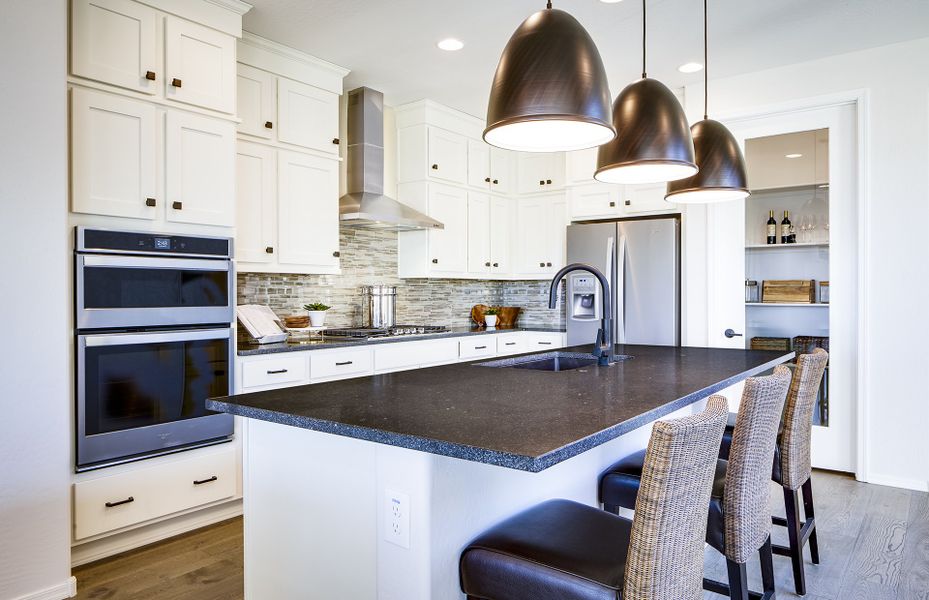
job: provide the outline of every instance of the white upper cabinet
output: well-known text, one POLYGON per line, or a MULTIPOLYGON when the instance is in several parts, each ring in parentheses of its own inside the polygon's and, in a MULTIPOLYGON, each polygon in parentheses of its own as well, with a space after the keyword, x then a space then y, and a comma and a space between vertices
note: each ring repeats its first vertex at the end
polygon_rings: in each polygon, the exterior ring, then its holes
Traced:
POLYGON ((457 184, 466 184, 468 180, 468 140, 465 136, 434 127, 428 127, 428 173, 430 177, 457 184))
POLYGON ((157 197, 156 133, 158 124, 155 106, 144 102, 110 94, 75 88, 72 92, 71 113, 72 142, 71 165, 72 208, 74 212, 137 218, 154 219, 162 204, 157 197))
POLYGON ((339 162, 331 159, 294 152, 278 151, 278 158, 279 262, 289 264, 337 269, 339 262, 339 225, 338 220, 339 162))
POLYGON ((468 192, 468 223, 467 232, 468 264, 467 271, 471 273, 490 273, 492 269, 491 248, 491 218, 490 195, 482 193, 468 192))
POLYGON ((284 78, 278 78, 277 96, 278 100, 278 141, 333 154, 338 156, 339 98, 337 94, 303 83, 284 78))
POLYGON ((500 194, 511 194, 514 171, 514 152, 490 146, 483 141, 468 139, 467 144, 468 185, 500 194))
POLYGON ((131 90, 148 94, 157 94, 163 79, 156 43, 157 14, 154 9, 130 0, 73 0, 71 19, 71 71, 74 75, 108 83, 131 90))
POLYGON ((596 219, 605 218, 615 218, 622 215, 623 197, 623 187, 619 185, 613 185, 596 182, 583 185, 571 187, 568 192, 569 214, 572 220, 596 219))
POLYGON ((542 193, 558 190, 564 188, 565 162, 564 153, 558 152, 554 153, 519 153, 517 161, 517 193, 522 194, 542 193))
POLYGON ((429 270, 433 273, 462 274, 467 271, 468 261, 468 205, 467 192, 451 186, 433 184, 428 187, 428 215, 444 224, 444 229, 432 229, 428 231, 429 270))
POLYGON ((491 197, 489 218, 490 224, 490 256, 491 264, 490 273, 496 276, 507 275, 511 270, 511 252, 513 215, 515 208, 514 202, 507 198, 491 197))
POLYGON ((169 221, 210 225, 233 226, 235 222, 235 125, 230 122, 179 111, 168 111, 166 118, 165 150, 166 162, 165 168, 167 203, 167 217, 169 221))
POLYGON ((467 142, 467 153, 468 185, 479 188, 486 189, 490 189, 492 180, 490 174, 490 155, 491 147, 482 141, 470 139, 467 142))
POLYGON ((236 214, 237 226, 235 240, 235 251, 237 261, 251 263, 270 263, 274 261, 277 253, 276 242, 277 209, 276 196, 275 150, 267 145, 239 141, 237 145, 236 174, 236 214))
POLYGON ((239 63, 237 74, 237 115, 241 121, 238 126, 238 133, 272 140, 274 132, 276 108, 275 104, 276 92, 274 75, 266 71, 239 63))
POLYGON ((625 185, 624 213, 630 215, 645 213, 670 212, 679 212, 679 208, 675 204, 668 202, 664 199, 667 189, 666 184, 662 183, 652 184, 625 185))
POLYGON ((596 170, 599 147, 584 149, 566 153, 566 185, 572 185, 585 184, 595 182, 594 175, 596 170))
POLYGON ((168 15, 165 20, 165 97, 171 100, 227 113, 235 113, 236 69, 235 38, 210 28, 168 15))
POLYGON ((515 153, 511 151, 495 147, 490 147, 490 170, 491 184, 490 188, 494 193, 503 194, 512 194, 515 190, 514 182, 515 178, 515 153))
POLYGON ((548 275, 554 273, 564 265, 565 255, 565 241, 567 221, 566 202, 563 194, 517 199, 516 236, 516 262, 514 271, 520 274, 537 275, 548 275))

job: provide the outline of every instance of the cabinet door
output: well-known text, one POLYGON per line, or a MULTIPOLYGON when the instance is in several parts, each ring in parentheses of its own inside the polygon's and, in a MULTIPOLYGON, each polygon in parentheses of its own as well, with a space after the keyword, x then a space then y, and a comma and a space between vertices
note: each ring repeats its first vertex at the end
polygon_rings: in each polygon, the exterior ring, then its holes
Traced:
POLYGON ((666 184, 647 184, 625 185, 624 213, 629 214, 660 212, 675 212, 679 210, 673 203, 665 201, 664 197, 666 193, 666 184))
POLYGON ((156 197, 156 111, 153 105, 123 97, 77 88, 72 89, 71 121, 72 134, 71 167, 72 208, 74 212, 149 219, 154 219, 160 203, 156 197))
POLYGON ((444 224, 445 230, 429 230, 428 236, 430 271, 436 273, 463 273, 467 270, 468 256, 467 248, 468 206, 466 192, 452 187, 433 184, 429 186, 428 214, 444 224))
POLYGON ((239 133, 267 139, 272 139, 275 125, 275 78, 271 73, 243 64, 238 64, 237 71, 237 115, 241 120, 238 126, 239 133))
POLYGON ((526 194, 553 191, 564 187, 564 153, 519 153, 517 160, 518 167, 517 192, 521 194, 526 194))
POLYGON ((490 147, 490 160, 491 190, 496 193, 505 194, 511 194, 515 188, 514 182, 515 168, 515 153, 511 151, 495 147, 490 147))
POLYGON ((331 268, 337 267, 339 243, 338 202, 339 185, 338 160, 283 151, 278 152, 278 196, 280 263, 316 266, 331 268))
POLYGON ((491 271, 491 219, 490 198, 488 194, 469 192, 468 197, 468 272, 485 274, 491 271))
POLYGON ((428 159, 429 167, 428 172, 430 177, 456 183, 463 184, 467 183, 468 141, 464 136, 433 127, 429 127, 428 134, 428 159))
POLYGON ((147 94, 156 94, 163 75, 159 70, 156 47, 156 12, 151 8, 130 0, 72 0, 71 40, 71 70, 74 75, 100 81, 147 94))
POLYGON ((226 113, 235 113, 236 69, 235 38, 231 36, 189 21, 169 16, 165 23, 165 95, 168 99, 226 113))
POLYGON ((553 274, 566 265, 566 230, 568 223, 566 196, 562 194, 553 196, 549 201, 548 221, 546 225, 549 233, 547 237, 546 267, 544 272, 553 274))
POLYGON ((338 109, 339 95, 306 84, 278 77, 278 118, 279 122, 278 139, 283 142, 338 155, 339 116, 338 109))
POLYGON ((235 245, 236 257, 239 261, 253 263, 268 263, 273 261, 277 251, 275 236, 276 211, 274 149, 260 144, 239 141, 237 145, 236 176, 236 228, 235 245))
POLYGON ((595 181, 594 176, 597 167, 598 147, 568 152, 566 154, 566 183, 569 185, 591 183, 595 181))
POLYGON ((571 188, 568 193, 569 201, 569 215, 572 220, 581 220, 595 218, 608 218, 621 216, 622 210, 622 186, 600 183, 593 183, 571 188))
POLYGON ((491 189, 491 172, 490 160, 491 147, 482 141, 468 139, 467 147, 468 185, 484 189, 491 189))
POLYGON ((549 198, 541 197, 517 199, 517 218, 516 225, 517 255, 516 272, 530 274, 541 273, 545 271, 546 257, 549 253, 547 235, 548 212, 550 208, 549 198))
POLYGON ((512 201, 507 198, 492 197, 490 204, 490 239, 491 275, 502 275, 510 272, 511 267, 512 219, 513 208, 512 201))
POLYGON ((168 111, 166 121, 165 149, 166 165, 167 221, 224 226, 235 226, 235 183, 236 150, 235 127, 233 123, 180 111, 168 111))

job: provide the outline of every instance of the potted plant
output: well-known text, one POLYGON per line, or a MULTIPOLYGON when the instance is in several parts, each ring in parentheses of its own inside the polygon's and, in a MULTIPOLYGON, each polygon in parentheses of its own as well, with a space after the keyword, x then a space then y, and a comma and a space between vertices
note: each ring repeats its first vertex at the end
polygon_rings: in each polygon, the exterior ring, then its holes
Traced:
POLYGON ((304 309, 308 311, 311 327, 323 327, 325 322, 326 311, 330 309, 330 306, 317 302, 304 305, 304 309))
POLYGON ((485 325, 490 328, 496 327, 498 310, 496 307, 490 307, 485 311, 484 316, 485 325))

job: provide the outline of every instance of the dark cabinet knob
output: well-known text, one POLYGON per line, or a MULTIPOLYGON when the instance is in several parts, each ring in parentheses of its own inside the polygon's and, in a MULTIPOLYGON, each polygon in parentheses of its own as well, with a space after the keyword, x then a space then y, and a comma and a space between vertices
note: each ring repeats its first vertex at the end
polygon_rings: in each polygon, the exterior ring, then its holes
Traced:
POLYGON ((178 78, 173 78, 171 84, 173 87, 180 88, 182 87, 182 80, 178 78))
POLYGON ((333 253, 333 257, 339 258, 340 256, 340 251, 334 251, 333 253))
POLYGON ((543 262, 541 262, 539 263, 540 267, 545 267, 545 263, 543 262))
POLYGON ((438 264, 438 259, 434 259, 436 258, 432 259, 432 263, 434 264, 438 264))
POLYGON ((484 180, 485 182, 490 183, 491 181, 490 177, 486 177, 484 180))
POLYGON ((156 73, 153 71, 146 71, 145 77, 147 80, 154 81, 156 80, 156 73))
POLYGON ((337 145, 341 144, 340 143, 340 139, 338 138, 333 138, 332 140, 332 144, 337 145))
POLYGON ((156 205, 156 199, 154 198, 146 198, 145 202, 146 206, 151 207, 155 207, 156 205))
POLYGON ((264 125, 264 127, 268 129, 272 129, 273 128, 273 124, 272 121, 266 121, 264 125))
POLYGON ((612 201, 608 203, 610 207, 615 207, 615 203, 616 202, 612 201))
POLYGON ((548 179, 547 178, 546 183, 547 185, 551 185, 552 184, 552 180, 548 179))
POLYGON ((547 262, 546 265, 548 267, 552 267, 552 263, 551 262, 547 262))
POLYGON ((432 164, 431 167, 432 170, 438 170, 438 164, 432 164))
POLYGON ((274 250, 273 247, 269 246, 267 248, 266 246, 265 252, 269 254, 273 254, 274 250))
POLYGON ((624 204, 627 206, 629 206, 631 205, 631 201, 629 200, 625 200, 624 204))
POLYGON ((172 204, 172 208, 176 210, 182 210, 183 204, 182 206, 182 202, 178 201, 174 201, 172 204))
POLYGON ((489 262, 485 262, 485 267, 490 267, 491 265, 491 263, 489 262))
POLYGON ((496 185, 497 184, 499 184, 499 181, 496 179, 495 179, 491 182, 496 185))
POLYGON ((545 184, 544 180, 540 180, 539 183, 540 186, 545 184))
POLYGON ((499 267, 499 264, 496 262, 494 262, 493 265, 494 268, 499 267))

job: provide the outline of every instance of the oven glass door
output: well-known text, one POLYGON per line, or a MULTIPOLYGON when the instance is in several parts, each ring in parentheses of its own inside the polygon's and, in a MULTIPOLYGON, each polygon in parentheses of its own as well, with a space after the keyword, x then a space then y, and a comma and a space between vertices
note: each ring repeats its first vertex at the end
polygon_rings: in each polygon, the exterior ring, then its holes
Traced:
POLYGON ((199 323, 229 323, 233 318, 231 262, 227 260, 124 256, 114 255, 83 255, 77 255, 76 316, 78 329, 179 325, 199 323))
POLYGON ((91 334, 78 336, 78 466, 117 460, 228 436, 232 433, 232 416, 206 410, 206 398, 229 395, 231 389, 232 345, 232 328, 140 333, 91 334))

